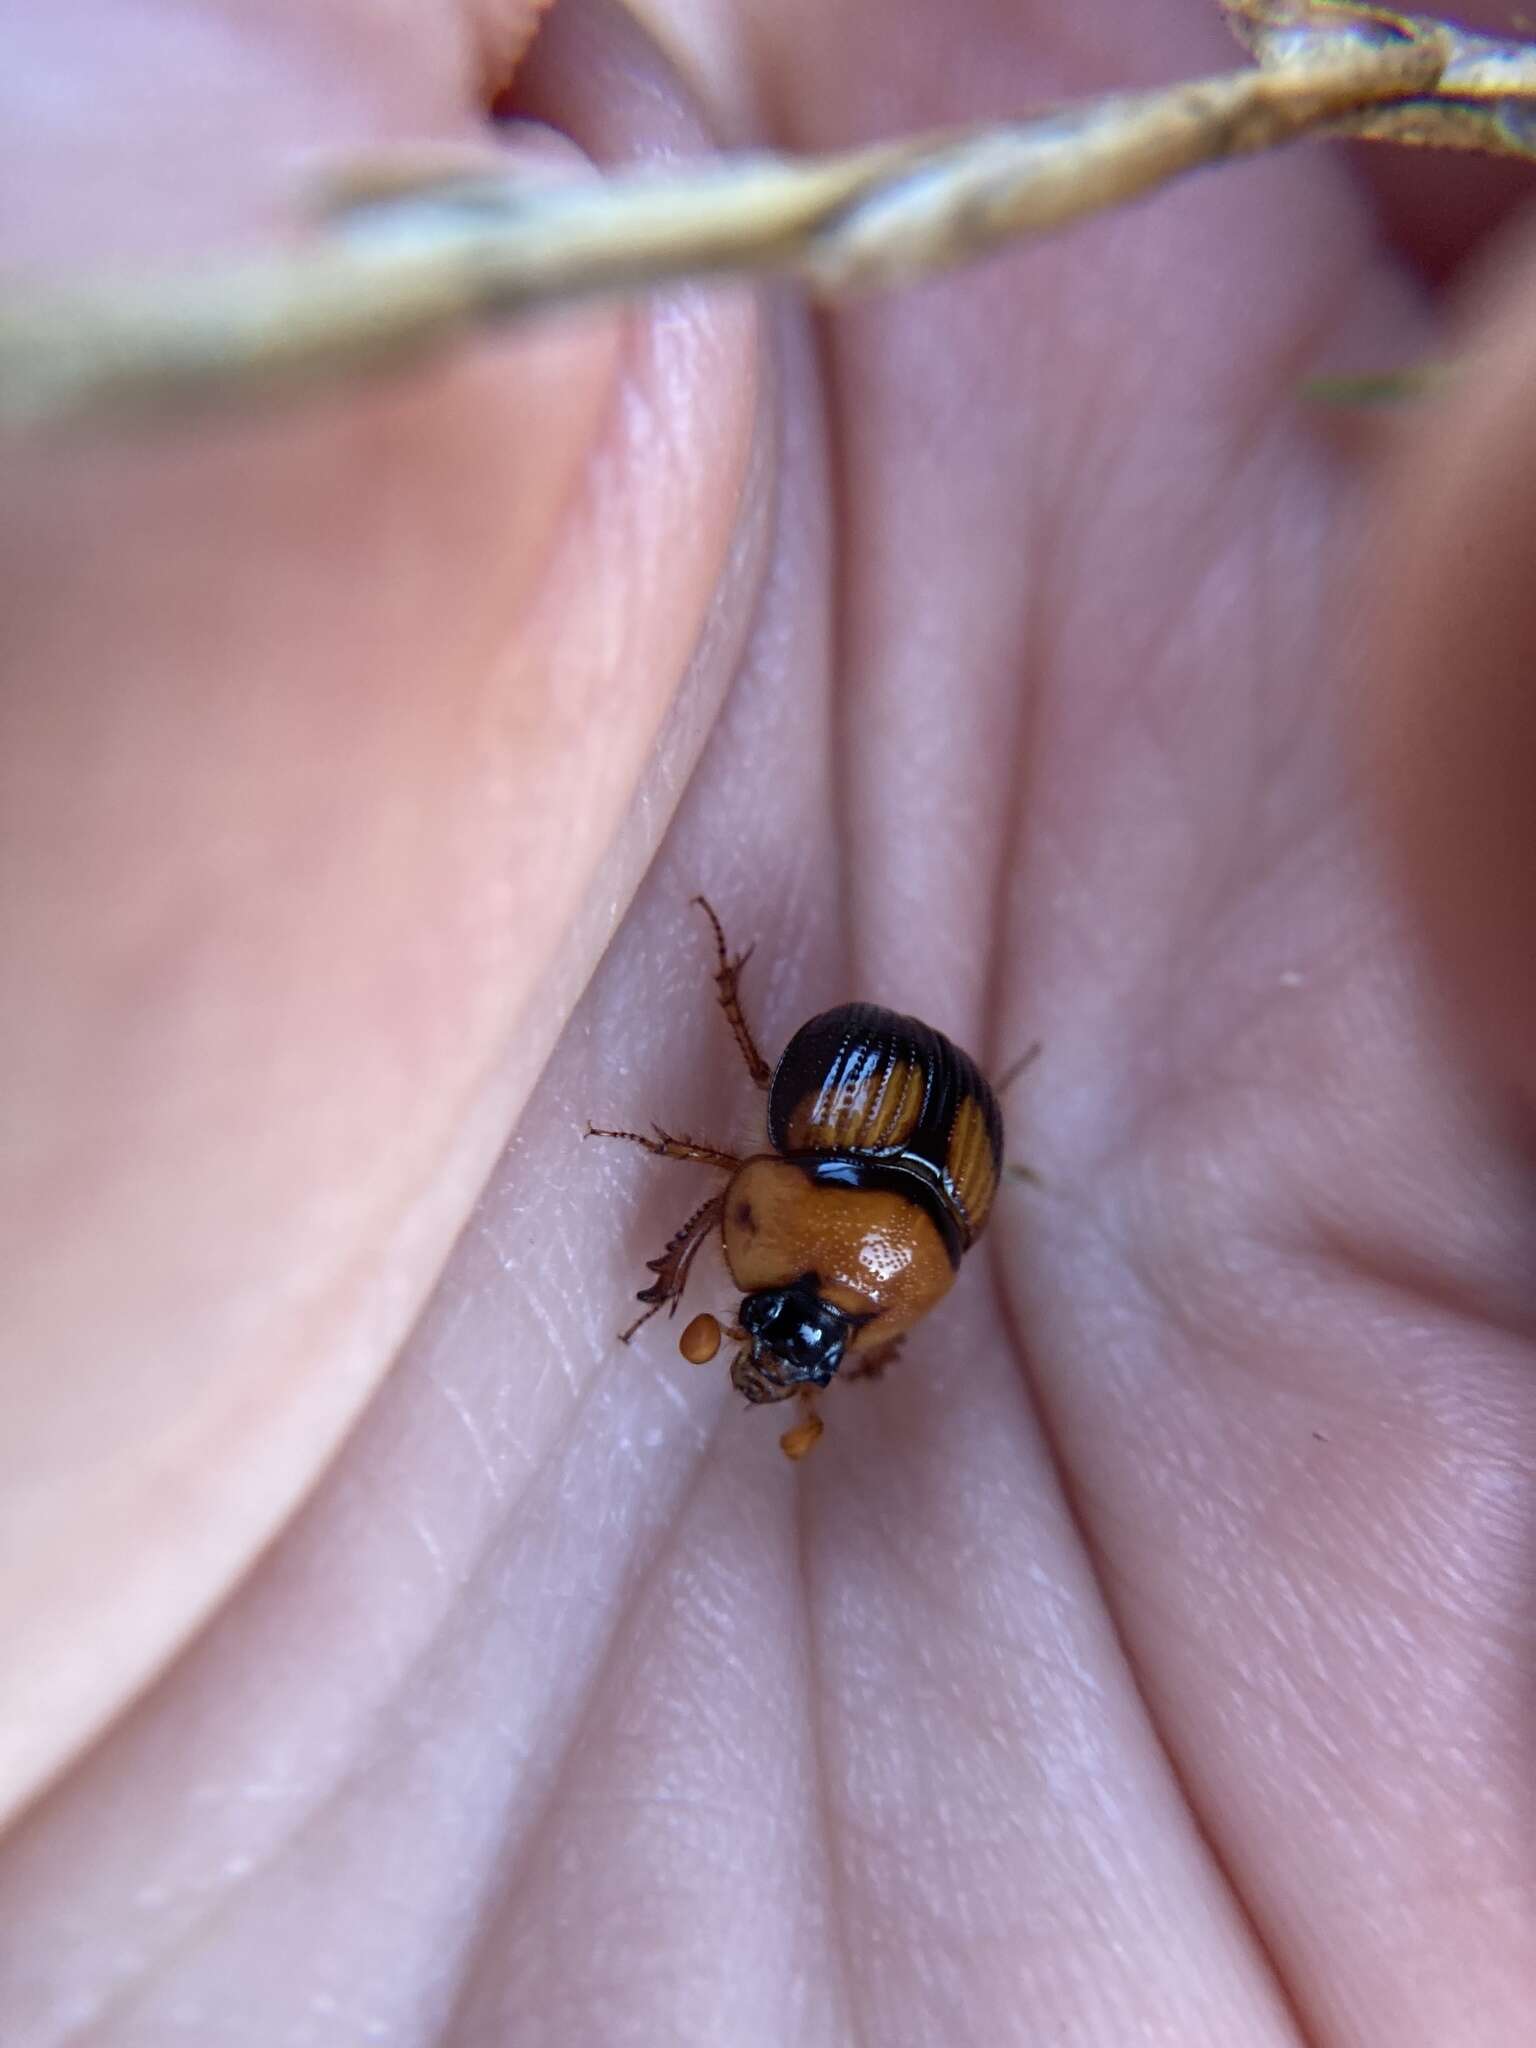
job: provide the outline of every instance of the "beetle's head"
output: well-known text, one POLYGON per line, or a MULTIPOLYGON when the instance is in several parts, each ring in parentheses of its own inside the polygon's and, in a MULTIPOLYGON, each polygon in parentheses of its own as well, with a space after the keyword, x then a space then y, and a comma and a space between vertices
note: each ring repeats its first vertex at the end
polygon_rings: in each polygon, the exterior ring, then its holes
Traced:
POLYGON ((765 1379, 781 1388, 800 1385, 826 1387, 838 1369, 854 1326, 850 1317, 820 1296, 815 1274, 807 1274, 787 1287, 760 1289, 741 1300, 739 1323, 750 1339, 752 1362, 765 1379))

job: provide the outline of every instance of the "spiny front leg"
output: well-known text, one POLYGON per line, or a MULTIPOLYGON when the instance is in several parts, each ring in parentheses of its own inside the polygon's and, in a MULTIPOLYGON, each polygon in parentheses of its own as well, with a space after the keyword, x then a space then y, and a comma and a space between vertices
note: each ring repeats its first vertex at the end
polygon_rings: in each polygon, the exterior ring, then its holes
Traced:
POLYGON ((682 1297, 691 1265, 709 1231, 720 1223, 725 1197, 723 1191, 703 1204, 677 1231, 659 1257, 647 1262, 648 1268, 659 1277, 649 1286, 638 1292, 636 1298, 647 1305, 642 1314, 620 1334, 620 1341, 628 1344, 639 1329, 664 1306, 674 1313, 682 1297))
POLYGON ((655 1135, 650 1137, 633 1131, 594 1126, 588 1123, 583 1136, 618 1140, 633 1143, 655 1156, 704 1164, 733 1173, 742 1163, 741 1157, 716 1148, 673 1137, 657 1125, 651 1126, 655 1135))
POLYGON ((741 1006, 739 994, 740 974, 755 948, 750 947, 734 958, 730 957, 719 918, 706 898, 699 894, 692 901, 703 909, 713 928, 717 954, 716 986, 717 998, 753 1080, 759 1088, 767 1090, 771 1082, 772 1070, 758 1048, 741 1006))

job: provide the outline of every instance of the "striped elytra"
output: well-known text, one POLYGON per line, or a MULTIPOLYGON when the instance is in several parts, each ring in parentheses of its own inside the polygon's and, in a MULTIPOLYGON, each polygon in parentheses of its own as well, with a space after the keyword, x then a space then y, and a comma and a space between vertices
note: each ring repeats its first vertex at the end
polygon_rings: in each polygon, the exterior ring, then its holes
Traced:
POLYGON ((788 1158, 822 1155, 851 1162, 878 1162, 934 1190, 953 1217, 961 1251, 968 1248, 985 1225, 1003 1162, 1003 1126, 994 1091, 971 1057, 922 1020, 867 1003, 847 1003, 811 1018, 790 1040, 773 1075, 768 1104, 769 1142, 788 1158))

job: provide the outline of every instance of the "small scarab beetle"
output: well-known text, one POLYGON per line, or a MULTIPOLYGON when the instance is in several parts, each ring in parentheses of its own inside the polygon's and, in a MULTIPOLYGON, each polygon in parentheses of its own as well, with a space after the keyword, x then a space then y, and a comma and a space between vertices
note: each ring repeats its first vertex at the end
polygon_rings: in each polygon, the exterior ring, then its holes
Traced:
POLYGON ((715 932, 718 998, 754 1082, 767 1093, 767 1150, 745 1157, 656 1131, 654 1136, 588 1126, 588 1136, 626 1139, 661 1157, 703 1163, 730 1177, 684 1224, 650 1266, 657 1279, 637 1295, 646 1311, 621 1334, 625 1343, 661 1307, 675 1313, 699 1247, 718 1228, 728 1269, 742 1296, 733 1321, 723 1329, 712 1315, 694 1317, 679 1345, 691 1362, 706 1363, 726 1336, 737 1342, 730 1380, 754 1404, 802 1398, 804 1418, 780 1440, 787 1456, 803 1457, 822 1432, 813 1397, 834 1379, 876 1376, 890 1361, 904 1336, 949 1290, 962 1259, 984 1228, 1003 1168, 1003 1124, 996 1094, 972 1058, 920 1020, 867 1003, 844 1004, 812 1018, 795 1033, 774 1070, 762 1057, 741 1010, 738 978, 749 954, 731 958, 714 909, 697 897, 715 932))

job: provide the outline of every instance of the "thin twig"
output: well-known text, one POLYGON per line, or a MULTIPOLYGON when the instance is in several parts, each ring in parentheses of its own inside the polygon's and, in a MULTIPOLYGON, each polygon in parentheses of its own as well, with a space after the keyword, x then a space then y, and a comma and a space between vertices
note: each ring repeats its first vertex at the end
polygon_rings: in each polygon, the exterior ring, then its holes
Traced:
MULTIPOLYGON (((466 176, 404 157, 356 166, 353 199, 323 219, 308 250, 154 284, 99 284, 64 297, 0 294, 0 425, 244 400, 404 361, 493 320, 681 278, 781 274, 823 295, 900 283, 1140 197, 1193 169, 1348 124, 1399 119, 1403 138, 1426 141, 1437 118, 1455 126, 1466 111, 1465 83, 1451 108, 1434 98, 1453 61, 1467 74, 1474 39, 1374 7, 1222 0, 1261 67, 1144 95, 1106 97, 982 131, 901 141, 820 159, 732 158, 669 174, 637 173, 561 186, 488 173, 466 176)), ((1536 107, 1536 57, 1526 50, 1525 104, 1536 107)))
POLYGON ((1264 67, 1278 71, 1352 49, 1401 47, 1433 36, 1447 53, 1444 67, 1432 93, 1356 114, 1336 124, 1338 131, 1399 145, 1459 149, 1536 162, 1536 49, 1528 42, 1487 37, 1425 17, 1349 0, 1219 0, 1237 35, 1264 67))

